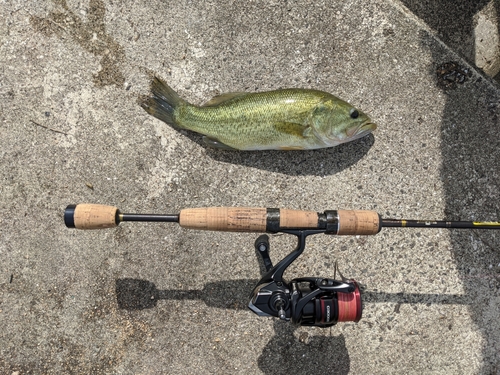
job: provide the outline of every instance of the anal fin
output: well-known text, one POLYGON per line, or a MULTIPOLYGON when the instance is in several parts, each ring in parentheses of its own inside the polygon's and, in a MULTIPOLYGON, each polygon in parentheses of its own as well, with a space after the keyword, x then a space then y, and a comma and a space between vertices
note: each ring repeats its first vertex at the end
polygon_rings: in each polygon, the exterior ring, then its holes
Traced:
POLYGON ((210 147, 219 149, 223 150, 227 150, 236 151, 237 149, 231 147, 215 139, 205 136, 203 136, 202 139, 205 144, 210 147))
POLYGON ((279 150, 287 150, 285 151, 292 150, 304 150, 305 148, 301 146, 281 146, 280 145, 279 150))

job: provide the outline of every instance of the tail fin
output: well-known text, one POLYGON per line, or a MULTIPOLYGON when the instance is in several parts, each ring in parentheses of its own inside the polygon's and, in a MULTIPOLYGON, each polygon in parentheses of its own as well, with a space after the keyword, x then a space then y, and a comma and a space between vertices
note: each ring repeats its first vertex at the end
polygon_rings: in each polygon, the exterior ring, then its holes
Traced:
POLYGON ((181 104, 186 103, 183 99, 179 97, 177 93, 164 82, 155 76, 151 84, 151 91, 152 95, 143 101, 141 102, 141 106, 151 115, 161 120, 174 127, 182 127, 175 121, 174 114, 175 109, 181 104))

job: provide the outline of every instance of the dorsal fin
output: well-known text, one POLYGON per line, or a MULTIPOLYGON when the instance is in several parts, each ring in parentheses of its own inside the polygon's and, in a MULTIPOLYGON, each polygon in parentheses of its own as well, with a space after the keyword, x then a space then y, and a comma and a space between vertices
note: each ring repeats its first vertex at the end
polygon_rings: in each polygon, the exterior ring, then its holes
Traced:
POLYGON ((242 96, 249 94, 245 92, 233 92, 231 93, 225 93, 214 97, 202 105, 203 107, 214 106, 218 105, 229 100, 242 96))

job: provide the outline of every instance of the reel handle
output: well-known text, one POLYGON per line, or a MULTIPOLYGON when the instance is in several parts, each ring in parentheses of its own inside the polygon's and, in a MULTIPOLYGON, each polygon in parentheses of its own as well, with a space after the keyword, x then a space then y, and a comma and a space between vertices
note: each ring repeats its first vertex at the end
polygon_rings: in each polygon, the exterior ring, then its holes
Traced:
POLYGON ((381 218, 375 211, 351 210, 327 211, 320 213, 313 211, 267 208, 227 207, 191 208, 181 210, 178 215, 121 214, 117 207, 93 204, 69 205, 65 211, 64 217, 66 225, 71 228, 86 229, 100 229, 114 227, 123 221, 148 221, 177 222, 184 228, 202 230, 240 232, 276 232, 294 229, 302 230, 313 229, 323 230, 327 234, 350 235, 370 235, 377 234, 381 228, 381 218))

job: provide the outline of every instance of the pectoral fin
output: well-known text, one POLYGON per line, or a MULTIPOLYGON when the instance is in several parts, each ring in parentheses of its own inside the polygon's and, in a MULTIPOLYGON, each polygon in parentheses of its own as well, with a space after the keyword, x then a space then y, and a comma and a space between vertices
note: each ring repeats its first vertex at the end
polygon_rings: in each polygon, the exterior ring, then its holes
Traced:
POLYGON ((241 92, 233 92, 231 93, 225 93, 214 97, 202 105, 204 107, 215 106, 235 98, 244 96, 248 94, 249 93, 241 92))
POLYGON ((313 129, 309 126, 305 126, 301 124, 288 122, 281 122, 275 124, 275 129, 279 132, 283 134, 287 134, 302 138, 307 138, 313 135, 313 129))
POLYGON ((231 147, 215 139, 207 137, 208 136, 203 136, 202 139, 203 141, 207 146, 219 149, 225 150, 229 150, 234 151, 238 149, 236 149, 231 147))

